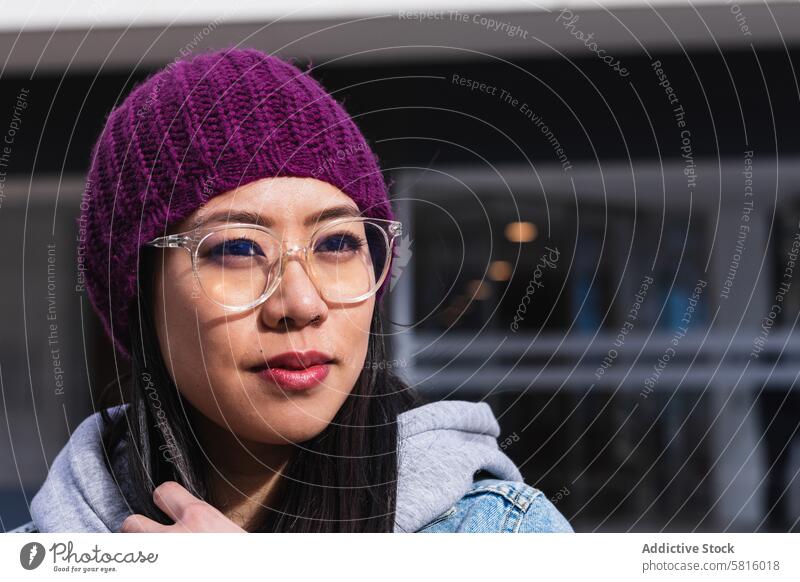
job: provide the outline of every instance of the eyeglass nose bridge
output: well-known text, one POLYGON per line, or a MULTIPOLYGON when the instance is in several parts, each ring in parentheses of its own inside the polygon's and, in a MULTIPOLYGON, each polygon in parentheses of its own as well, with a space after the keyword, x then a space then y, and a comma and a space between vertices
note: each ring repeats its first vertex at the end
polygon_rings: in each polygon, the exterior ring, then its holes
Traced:
POLYGON ((300 256, 304 259, 307 255, 308 247, 295 244, 287 246, 283 251, 284 258, 290 258, 294 256, 300 256))
POLYGON ((303 263, 305 263, 306 270, 309 276, 311 276, 308 267, 308 253, 309 245, 289 244, 283 248, 280 260, 281 264, 280 269, 282 275, 285 266, 294 256, 303 263))
MULTIPOLYGON (((311 281, 320 296, 322 296, 322 292, 313 272, 308 263, 308 257, 309 245, 289 244, 283 248, 279 262, 279 272, 278 279, 273 287, 272 292, 281 284, 285 273, 285 268, 289 260, 295 257, 303 263, 306 274, 311 281)), ((266 300, 266 296, 262 299, 266 300)))

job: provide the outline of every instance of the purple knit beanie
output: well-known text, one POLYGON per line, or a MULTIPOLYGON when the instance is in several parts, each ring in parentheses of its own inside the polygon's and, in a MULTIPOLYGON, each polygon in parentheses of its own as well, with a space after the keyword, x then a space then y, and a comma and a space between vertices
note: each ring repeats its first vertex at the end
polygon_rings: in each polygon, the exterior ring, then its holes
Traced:
MULTIPOLYGON (((283 176, 312 177, 334 185, 354 200, 364 217, 393 219, 388 192, 376 157, 349 114, 314 79, 294 66, 255 49, 225 49, 174 61, 142 82, 109 114, 104 128, 94 148, 79 220, 85 232, 83 264, 88 295, 105 328, 122 354, 129 356, 129 309, 135 304, 140 247, 192 213, 210 198, 260 178, 283 176)), ((388 275, 375 298, 379 302, 392 278, 388 275)))

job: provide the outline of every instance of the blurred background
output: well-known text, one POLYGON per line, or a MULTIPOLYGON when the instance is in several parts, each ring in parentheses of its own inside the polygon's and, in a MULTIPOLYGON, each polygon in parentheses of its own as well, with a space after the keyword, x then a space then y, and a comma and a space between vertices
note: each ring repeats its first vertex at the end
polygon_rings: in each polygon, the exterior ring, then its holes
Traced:
POLYGON ((390 292, 392 366, 430 399, 485 400, 501 422, 500 446, 520 467, 527 482, 543 490, 579 531, 797 531, 800 518, 800 420, 798 319, 800 226, 800 83, 800 6, 795 2, 435 2, 398 1, 361 5, 348 1, 302 6, 303 2, 87 3, 78 7, 44 1, 32 12, 22 5, 4 8, 0 26, 0 323, 0 531, 28 521, 28 505, 72 429, 96 408, 99 391, 126 368, 114 355, 86 298, 77 250, 82 237, 77 221, 91 147, 112 107, 151 71, 196 52, 238 44, 273 52, 303 66, 344 104, 379 155, 404 232, 390 292))

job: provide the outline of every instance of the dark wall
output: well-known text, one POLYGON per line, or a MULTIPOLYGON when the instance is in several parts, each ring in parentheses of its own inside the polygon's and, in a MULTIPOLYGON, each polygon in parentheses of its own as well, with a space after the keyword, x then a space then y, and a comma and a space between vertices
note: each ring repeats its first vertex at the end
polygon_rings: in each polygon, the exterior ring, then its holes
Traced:
MULTIPOLYGON (((373 142, 385 167, 474 161, 476 154, 494 161, 525 161, 517 147, 539 162, 555 161, 553 147, 520 110, 523 101, 550 127, 572 163, 580 160, 661 157, 680 158, 679 137, 672 109, 650 63, 658 59, 685 110, 695 157, 740 156, 747 143, 763 155, 778 152, 800 153, 800 135, 789 120, 796 119, 800 96, 793 70, 800 51, 757 50, 743 49, 734 51, 657 54, 646 56, 621 56, 631 75, 624 78, 596 57, 532 59, 515 59, 513 63, 490 58, 457 61, 349 66, 315 64, 314 75, 343 102, 373 142), (493 95, 452 83, 453 74, 498 88, 493 95), (500 98, 503 89, 520 100, 516 107, 500 98)), ((85 172, 90 150, 110 108, 150 71, 103 73, 104 74, 38 75, 32 79, 9 76, 0 81, 0 111, 12 111, 19 88, 30 89, 29 106, 14 150, 11 173, 85 172)))

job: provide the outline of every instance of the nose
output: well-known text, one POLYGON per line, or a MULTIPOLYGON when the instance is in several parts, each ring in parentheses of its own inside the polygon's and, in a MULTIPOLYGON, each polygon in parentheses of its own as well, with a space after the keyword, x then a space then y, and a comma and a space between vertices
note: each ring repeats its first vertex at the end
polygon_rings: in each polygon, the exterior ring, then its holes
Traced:
POLYGON ((265 324, 272 329, 301 329, 310 324, 321 324, 327 317, 329 309, 306 270, 299 253, 290 252, 287 260, 282 278, 277 288, 261 306, 261 317, 265 324))

